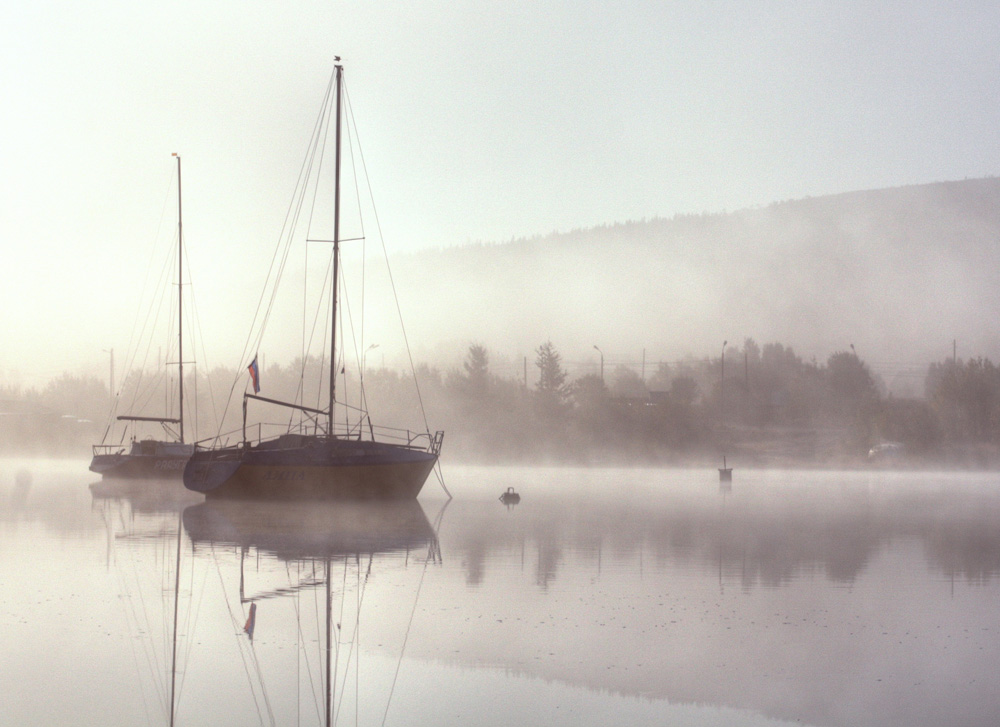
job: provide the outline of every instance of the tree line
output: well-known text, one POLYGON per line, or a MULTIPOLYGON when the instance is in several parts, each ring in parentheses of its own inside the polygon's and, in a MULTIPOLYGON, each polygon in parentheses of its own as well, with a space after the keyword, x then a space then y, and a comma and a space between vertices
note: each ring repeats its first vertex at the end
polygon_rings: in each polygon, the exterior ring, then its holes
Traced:
POLYGON ((446 440, 463 457, 505 460, 525 459, 582 462, 684 463, 726 456, 754 464, 802 464, 839 466, 892 458, 926 464, 988 466, 1000 462, 1000 369, 987 359, 950 359, 928 366, 924 399, 895 398, 853 350, 836 352, 823 363, 806 360, 778 342, 761 345, 747 338, 742 345, 725 348, 719 357, 660 365, 645 379, 631 367, 617 366, 605 376, 589 373, 571 381, 557 348, 549 340, 535 349, 533 384, 498 376, 490 370, 490 351, 480 343, 469 346, 462 368, 442 373, 425 369, 424 376, 449 433, 446 440))
MULTIPOLYGON (((499 375, 491 368, 491 350, 477 342, 468 347, 460 368, 443 369, 424 364, 416 366, 416 389, 409 375, 384 367, 370 369, 361 377, 342 374, 337 398, 372 412, 374 423, 418 430, 446 430, 445 455, 459 459, 495 462, 647 463, 652 464, 701 462, 725 456, 742 464, 807 464, 840 466, 869 461, 871 449, 890 444, 877 452, 927 464, 993 466, 1000 461, 1000 369, 987 358, 949 359, 928 366, 923 399, 895 399, 853 350, 834 353, 823 363, 805 359, 778 342, 761 346, 751 339, 723 349, 719 357, 661 364, 647 377, 626 366, 571 378, 555 345, 549 340, 535 348, 531 381, 499 375)), ((0 451, 6 454, 83 454, 108 431, 111 394, 98 378, 65 374, 39 390, 0 386, 0 451)), ((242 411, 238 397, 244 372, 219 368, 185 377, 187 439, 206 438, 230 430, 230 442, 241 437, 242 411)), ((271 364, 261 371, 262 395, 324 408, 328 394, 318 370, 323 362, 310 358, 283 365, 271 364)), ((118 413, 127 406, 175 414, 176 383, 167 373, 150 379, 133 372, 120 387, 118 413)), ((248 420, 288 424, 290 414, 254 401, 248 420)), ((164 434, 153 430, 139 436, 164 434)))

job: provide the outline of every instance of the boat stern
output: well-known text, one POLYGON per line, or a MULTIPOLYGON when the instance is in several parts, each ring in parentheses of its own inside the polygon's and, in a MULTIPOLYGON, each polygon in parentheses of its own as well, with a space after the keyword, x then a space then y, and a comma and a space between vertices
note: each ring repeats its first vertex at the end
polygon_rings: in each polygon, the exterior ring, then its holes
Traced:
POLYGON ((241 458, 220 458, 216 452, 207 451, 205 452, 196 452, 188 461, 184 468, 183 477, 184 486, 190 490, 204 494, 211 492, 229 480, 241 465, 241 458))

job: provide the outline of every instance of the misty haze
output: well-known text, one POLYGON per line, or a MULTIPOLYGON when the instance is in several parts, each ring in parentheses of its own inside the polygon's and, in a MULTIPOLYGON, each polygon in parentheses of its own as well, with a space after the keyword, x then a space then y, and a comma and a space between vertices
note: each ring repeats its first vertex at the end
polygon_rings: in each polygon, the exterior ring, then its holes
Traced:
MULTIPOLYGON (((407 306, 407 337, 414 342, 417 378, 430 421, 447 430, 451 459, 465 461, 653 464, 712 462, 726 456, 743 466, 995 466, 1000 441, 1000 376, 989 354, 1000 345, 986 312, 998 309, 997 238, 1000 237, 1000 180, 961 181, 779 203, 758 210, 627 223, 508 243, 479 244, 411 254, 392 261, 394 280, 407 306)), ((110 379, 68 373, 38 388, 4 385, 3 447, 10 454, 85 455, 107 424, 110 379)), ((391 323, 398 318, 384 272, 373 265, 367 274, 366 396, 385 424, 413 428, 414 392, 407 386, 407 362, 399 347, 392 347, 391 323)), ((223 405, 239 370, 198 368, 186 395, 199 439, 240 427, 238 407, 223 405)), ((278 327, 287 333, 262 351, 262 387, 269 396, 295 397, 301 374, 320 363, 310 357, 307 368, 281 352, 298 348, 294 310, 278 327)), ((129 382, 143 382, 142 413, 175 405, 176 368, 163 366, 169 353, 145 354, 159 373, 123 370, 119 362, 117 393, 126 401, 137 401, 129 382)), ((328 397, 326 382, 310 390, 316 377, 304 374, 306 402, 328 397)), ((349 378, 345 396, 358 397, 349 378)))
POLYGON ((0 724, 299 725, 624 725, 894 727, 1000 725, 1000 697, 991 672, 1000 650, 1000 244, 1000 67, 995 56, 1000 9, 977 2, 868 6, 823 2, 784 6, 692 3, 370 4, 354 3, 125 5, 58 1, 12 8, 1 23, 0 244, 4 262, 0 375, 0 724))

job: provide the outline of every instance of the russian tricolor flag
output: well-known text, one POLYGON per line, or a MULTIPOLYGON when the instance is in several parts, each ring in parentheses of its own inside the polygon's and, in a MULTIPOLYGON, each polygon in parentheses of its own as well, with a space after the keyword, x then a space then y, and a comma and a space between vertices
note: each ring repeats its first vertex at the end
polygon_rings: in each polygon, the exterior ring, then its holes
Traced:
POLYGON ((256 354, 252 362, 248 367, 249 372, 251 377, 254 391, 255 394, 260 392, 259 376, 259 372, 257 360, 256 354))

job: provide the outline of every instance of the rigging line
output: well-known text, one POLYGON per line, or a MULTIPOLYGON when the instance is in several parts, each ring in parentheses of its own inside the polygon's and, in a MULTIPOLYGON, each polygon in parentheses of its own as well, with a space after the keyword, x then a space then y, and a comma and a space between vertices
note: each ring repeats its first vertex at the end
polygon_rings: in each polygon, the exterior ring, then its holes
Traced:
POLYGON ((268 713, 269 721, 272 726, 276 724, 273 711, 266 687, 265 681, 260 662, 256 653, 256 647, 251 640, 249 648, 252 658, 252 662, 257 676, 262 696, 268 713))
MULTIPOLYGON (((305 197, 314 157, 309 157, 304 186, 296 189, 291 206, 293 207, 292 220, 289 227, 282 257, 274 281, 270 296, 255 343, 255 350, 259 350, 272 311, 275 303, 282 276, 288 260, 305 197)), ((315 155, 315 148, 312 153, 315 155)))
MULTIPOLYGON (((256 342, 256 349, 260 345, 276 299, 284 269, 287 261, 309 189, 310 180, 313 176, 313 168, 317 161, 322 161, 320 143, 323 136, 322 132, 329 124, 322 124, 323 119, 329 116, 328 103, 322 110, 308 147, 307 156, 307 164, 304 171, 306 176, 300 178, 301 183, 296 186, 290 206, 292 213, 290 224, 287 229, 286 244, 279 267, 276 273, 270 297, 262 321, 256 342)), ((320 183, 317 178, 316 185, 320 183)))
MULTIPOLYGON (((358 725, 360 697, 360 660, 361 656, 360 635, 361 603, 361 594, 359 589, 356 616, 358 652, 355 662, 355 727, 358 725)), ((369 559, 368 572, 366 575, 365 583, 367 584, 368 576, 370 573, 373 554, 370 554, 369 559)))
MULTIPOLYGON (((302 333, 302 367, 300 373, 299 392, 301 392, 301 401, 305 401, 304 382, 307 355, 312 346, 312 341, 317 323, 315 319, 309 337, 309 344, 306 343, 308 292, 308 257, 309 247, 308 242, 312 237, 312 228, 314 216, 316 210, 326 146, 328 140, 330 123, 322 124, 322 136, 314 155, 318 160, 315 175, 316 182, 313 186, 313 190, 306 227, 305 263, 303 271, 303 310, 302 333)), ((322 301, 329 276, 326 272, 320 288, 321 292, 320 301, 322 301)), ((328 106, 325 118, 329 118, 330 110, 328 106)), ((312 173, 312 159, 310 165, 310 176, 312 173)))
MULTIPOLYGON (((294 594, 293 607, 296 617, 296 628, 297 634, 296 653, 297 657, 296 670, 296 723, 301 724, 301 695, 298 690, 301 684, 301 663, 305 656, 307 675, 312 693, 317 720, 322 722, 322 717, 318 703, 311 667, 305 651, 305 638, 302 630, 301 615, 301 588, 296 588, 294 594)), ((302 583, 301 562, 296 560, 297 571, 295 583, 302 583)), ((286 574, 291 585, 292 580, 288 564, 286 561, 286 574)))
POLYGON ((384 727, 398 678, 413 622, 417 605, 429 562, 432 560, 428 556, 424 562, 424 567, 422 571, 413 605, 404 637, 403 644, 400 653, 400 657, 397 663, 385 709, 381 725, 384 727))
MULTIPOLYGON (((154 244, 150 252, 150 256, 144 276, 141 290, 146 291, 150 274, 153 267, 153 262, 156 256, 155 241, 160 239, 160 234, 168 205, 173 196, 174 181, 176 177, 176 171, 174 165, 171 164, 168 182, 161 210, 160 218, 157 225, 157 230, 154 238, 154 244)), ((139 313, 142 307, 137 307, 132 329, 130 336, 127 352, 133 352, 132 345, 135 340, 135 331, 139 318, 139 313)))
MULTIPOLYGON (((172 269, 170 261, 166 260, 157 286, 159 304, 151 307, 146 321, 150 326, 150 331, 146 349, 139 367, 139 377, 134 386, 132 400, 129 406, 129 411, 133 412, 144 409, 150 402, 153 396, 157 394, 156 385, 168 381, 166 366, 162 371, 151 377, 145 375, 153 343, 153 333, 158 329, 168 303, 169 284, 167 280, 172 269)), ((168 330, 167 341, 168 358, 173 339, 172 334, 172 327, 168 330)), ((145 326, 142 334, 145 338, 145 326)))
MULTIPOLYGON (((240 359, 245 360, 251 347, 251 342, 254 338, 253 331, 257 324, 279 252, 282 248, 282 241, 285 240, 285 249, 283 261, 287 258, 292 236, 290 225, 294 228, 293 216, 297 194, 293 193, 275 248, 268 271, 240 359), (284 238, 288 230, 288 238, 284 238)), ((302 186, 310 168, 313 153, 314 140, 323 121, 326 117, 335 78, 335 71, 329 81, 319 114, 314 123, 314 128, 300 169, 295 187, 296 191, 302 186)), ((231 387, 222 418, 224 423, 235 390, 242 375, 242 364, 231 387)), ((261 333, 257 337, 258 347, 267 320, 261 320, 261 333)), ((276 274, 274 286, 276 292, 280 270, 276 274)))
MULTIPOLYGON (((318 158, 318 163, 316 169, 316 182, 313 188, 312 198, 306 223, 306 236, 307 243, 311 236, 313 221, 316 209, 325 152, 329 135, 330 124, 328 122, 322 125, 322 136, 315 153, 318 158)), ((304 282, 303 291, 303 359, 307 350, 305 346, 305 325, 307 316, 306 309, 308 297, 306 284, 304 282)), ((305 264, 304 277, 308 281, 308 264, 305 264)), ((329 118, 331 108, 325 107, 326 114, 324 118, 329 118)), ((308 262, 308 244, 306 244, 306 261, 308 262)))
MULTIPOLYGON (((294 594, 293 606, 296 616, 296 624, 297 628, 296 639, 296 726, 301 725, 301 696, 299 692, 301 683, 301 660, 300 651, 302 645, 301 617, 300 612, 301 590, 297 589, 294 594)), ((296 560, 297 575, 295 583, 301 583, 301 563, 296 560)), ((286 560, 286 575, 291 586, 291 579, 288 562, 286 560)))
MULTIPOLYGON (((130 591, 123 573, 119 571, 118 575, 119 585, 125 597, 122 601, 122 606, 125 612, 126 619, 130 627, 134 625, 137 631, 144 633, 151 633, 141 625, 135 611, 130 591)), ((146 647, 145 641, 143 641, 143 655, 155 690, 158 685, 156 679, 157 670, 152 662, 149 652, 146 647)), ((148 716, 150 710, 144 685, 143 678, 138 678, 144 709, 148 716)), ((139 667, 139 660, 136 654, 135 639, 129 639, 133 658, 136 668, 136 674, 141 674, 139 667)))
MULTIPOLYGON (((308 343, 304 348, 298 383, 294 400, 298 402, 305 402, 305 394, 304 383, 308 357, 308 352, 312 350, 313 342, 320 318, 320 306, 318 304, 310 332, 308 343)), ((322 327, 323 335, 319 365, 321 373, 325 361, 326 327, 322 327)), ((329 312, 329 299, 324 293, 318 303, 327 302, 327 306, 324 311, 327 316, 329 312)), ((330 273, 328 266, 323 279, 321 290, 325 290, 330 273)), ((320 408, 321 391, 317 390, 316 409, 320 408)), ((296 414, 293 410, 289 417, 289 427, 296 414)), ((307 327, 303 324, 303 335, 307 327)))
POLYGON ((381 243, 387 272, 395 303, 412 375, 426 432, 430 435, 430 430, 417 376, 410 346, 403 321, 399 299, 390 265, 384 236, 382 232, 380 220, 374 200, 374 196, 364 157, 360 139, 357 139, 359 156, 367 185, 367 189, 372 207, 379 239, 381 243))
MULTIPOLYGON (((298 402, 301 391, 304 399, 304 391, 305 363, 308 349, 306 343, 307 319, 308 282, 309 260, 309 244, 305 244, 303 274, 302 326, 301 354, 302 366, 300 370, 299 379, 294 401, 298 402)), ((291 420, 294 414, 294 411, 289 414, 291 420)))
POLYGON ((453 498, 444 481, 443 471, 439 457, 435 463, 434 471, 438 481, 448 497, 448 502, 453 498))
MULTIPOLYGON (((305 658, 311 691, 318 724, 323 724, 322 707, 322 697, 317 692, 316 684, 323 682, 323 649, 320 637, 320 625, 319 621, 320 609, 318 598, 319 588, 313 588, 313 612, 317 637, 315 641, 317 650, 316 654, 317 678, 314 680, 308 652, 303 642, 302 653, 305 658)), ((315 583, 317 579, 316 570, 316 560, 310 560, 311 580, 315 583)), ((325 578, 329 578, 329 574, 326 574, 325 578)))
MULTIPOLYGON (((275 276, 271 296, 261 324, 261 331, 257 338, 258 345, 272 307, 281 275, 301 212, 304 198, 307 193, 311 171, 314 165, 319 136, 324 126, 324 120, 328 117, 330 101, 332 94, 333 77, 331 77, 310 137, 286 216, 279 238, 279 247, 282 237, 286 240, 282 258, 275 276)), ((265 297, 262 292, 260 307, 265 297)), ((274 259, 272 259, 272 270, 274 265, 274 259)), ((270 280, 270 269, 267 280, 270 280)))
MULTIPOLYGON (((166 694, 164 686, 155 678, 161 671, 161 665, 165 671, 165 665, 160 664, 152 644, 144 642, 144 650, 148 665, 161 707, 166 707, 166 694)), ((153 635, 152 624, 141 587, 137 588, 140 608, 139 613, 134 615, 136 625, 144 630, 148 634, 153 635)), ((137 571, 137 564, 133 553, 130 563, 136 584, 143 582, 137 571)), ((130 605, 133 602, 129 598, 130 605)))
MULTIPOLYGON (((168 287, 166 280, 172 267, 170 260, 166 259, 160 272, 140 333, 140 340, 146 339, 146 349, 139 370, 139 376, 132 388, 132 399, 128 406, 130 411, 136 411, 137 403, 141 393, 145 393, 141 389, 150 351, 152 346, 152 337, 165 304, 165 298, 168 287), (146 337, 147 326, 149 330, 149 338, 146 337)), ((125 362, 125 371, 130 373, 135 365, 139 353, 137 348, 125 362)), ((144 407, 152 396, 152 392, 139 407, 144 407)))
MULTIPOLYGON (((130 602, 127 586, 121 569, 116 566, 115 573, 116 579, 121 597, 118 599, 124 612, 126 622, 128 627, 132 626, 129 608, 126 604, 130 602)), ((110 549, 114 534, 112 522, 109 518, 109 504, 104 503, 101 509, 102 519, 105 523, 109 540, 109 562, 114 551, 110 549)), ((149 704, 141 675, 138 680, 140 694, 147 722, 151 722, 149 704)), ((140 664, 136 650, 135 639, 129 639, 131 653, 135 674, 142 675, 140 664)), ((115 566, 119 565, 116 552, 114 558, 115 566)))
MULTIPOLYGON (((347 145, 354 184, 358 219, 360 226, 360 239, 362 244, 361 265, 361 323, 360 348, 364 349, 366 339, 365 334, 366 316, 365 318, 366 262, 367 239, 365 232, 365 220, 361 205, 361 195, 358 180, 357 163, 354 146, 357 139, 357 131, 354 124, 353 109, 345 78, 344 83, 344 99, 347 115, 351 122, 346 125, 347 145)), ((364 389, 362 385, 361 392, 362 399, 364 399, 364 389)), ((362 407, 367 410, 367 405, 362 407)))
MULTIPOLYGON (((175 172, 173 165, 170 165, 170 173, 157 227, 143 279, 140 291, 146 291, 156 255, 156 247, 155 242, 159 239, 168 203, 172 197, 171 193, 175 172)), ((133 344, 136 340, 136 331, 140 317, 140 312, 146 308, 139 304, 136 308, 125 357, 126 364, 130 366, 130 355, 134 356, 133 344)), ((119 396, 113 391, 111 393, 113 404, 109 414, 108 425, 101 443, 104 444, 107 436, 110 432, 115 418, 119 402, 119 396)), ((141 300, 145 297, 141 295, 141 300)), ((124 370, 129 371, 129 367, 124 370)))
MULTIPOLYGON (((201 341, 202 357, 204 362, 205 370, 210 371, 207 352, 204 342, 204 332, 201 324, 200 315, 195 296, 195 288, 190 268, 190 256, 187 252, 185 244, 185 260, 188 261, 188 278, 189 282, 188 286, 191 292, 191 304, 188 308, 193 309, 193 319, 196 324, 194 328, 197 333, 197 340, 201 341)), ((218 411, 210 378, 206 373, 206 380, 208 384, 210 400, 212 406, 213 422, 218 430, 220 424, 218 418, 218 411)), ((195 401, 197 409, 197 395, 195 401)), ((195 423, 197 424, 197 412, 195 423)), ((197 378, 197 369, 195 373, 197 378)))
MULTIPOLYGON (((185 625, 185 631, 188 635, 187 648, 184 655, 184 665, 190 663, 190 655, 195 643, 193 636, 200 612, 201 606, 203 602, 206 583, 208 575, 206 570, 203 576, 197 604, 194 611, 194 617, 192 622, 191 615, 191 609, 188 610, 188 615, 185 625)), ((188 670, 184 668, 178 692, 178 702, 184 689, 188 670)), ((192 599, 194 594, 194 566, 192 563, 191 576, 190 591, 192 599)), ((192 562, 194 559, 194 551, 192 546, 192 562)))
MULTIPOLYGON (((325 267, 324 277, 321 289, 325 291, 320 301, 326 300, 326 306, 323 310, 324 317, 324 321, 330 319, 331 311, 332 296, 327 296, 325 293, 328 287, 327 283, 332 272, 333 265, 332 264, 333 252, 331 248, 330 259, 331 257, 331 264, 325 267)), ((327 328, 324 324, 322 328, 322 339, 320 349, 319 369, 321 375, 325 362, 325 354, 328 343, 326 337, 327 328)), ((309 345, 311 350, 312 344, 312 340, 320 318, 320 311, 318 305, 317 310, 313 325, 313 330, 310 336, 310 341, 309 345)), ((322 384, 317 389, 315 408, 320 410, 322 401, 322 384)), ((303 391, 303 401, 304 399, 304 389, 303 391)), ((321 382, 323 377, 320 376, 321 382)))
MULTIPOLYGON (((355 553, 358 584, 356 590, 356 607, 354 631, 351 637, 350 645, 345 666, 344 682, 341 686, 340 699, 337 712, 339 713, 346 690, 346 683, 349 676, 349 669, 352 658, 355 652, 354 645, 358 644, 358 659, 360 659, 360 620, 362 604, 371 572, 373 558, 373 554, 369 553, 369 560, 363 584, 360 580, 360 553, 355 553)), ((356 675, 359 667, 358 661, 355 660, 356 675)), ((356 703, 360 696, 356 693, 356 703)))
MULTIPOLYGON (((340 639, 342 634, 341 625, 343 622, 344 608, 346 597, 346 580, 348 568, 348 558, 344 556, 344 569, 342 578, 341 595, 340 611, 338 619, 335 644, 335 657, 333 679, 332 683, 337 685, 337 672, 339 668, 339 655, 341 642, 340 639)), ((335 709, 332 718, 333 723, 336 724, 336 716, 339 711, 335 709)), ((334 707, 331 703, 330 708, 334 707)))
MULTIPOLYGON (((231 625, 235 628, 239 629, 239 623, 234 615, 220 567, 213 542, 211 548, 212 558, 215 565, 227 610, 229 614, 231 625)), ((263 723, 263 716, 255 689, 253 688, 253 684, 245 653, 244 654, 242 643, 239 638, 240 634, 237 631, 237 646, 248 682, 259 720, 263 723)))
MULTIPOLYGON (((352 313, 350 297, 348 292, 346 274, 341 266, 341 281, 342 295, 348 323, 352 334, 351 338, 354 349, 355 359, 358 363, 360 373, 359 380, 359 387, 361 399, 361 404, 357 411, 361 412, 359 419, 359 428, 361 427, 361 423, 368 415, 364 394, 363 381, 362 358, 358 344, 357 332, 354 325, 354 318, 352 313)), ((342 345, 341 350, 344 354, 344 360, 346 364, 346 346, 342 345)), ((343 329, 348 326, 339 326, 342 333, 342 342, 346 333, 343 329)), ((347 398, 346 385, 345 380, 344 392, 345 403, 347 398)))
POLYGON ((174 723, 176 698, 176 665, 177 631, 180 583, 181 546, 182 526, 182 511, 178 511, 178 523, 174 591, 173 618, 173 628, 171 674, 170 713, 170 723, 172 727, 174 723))
POLYGON ((439 538, 440 527, 443 522, 444 514, 451 502, 451 499, 445 501, 444 505, 441 508, 435 518, 433 527, 436 539, 439 538))
MULTIPOLYGON (((191 609, 188 608, 187 616, 184 622, 184 631, 188 636, 186 645, 187 647, 184 652, 184 663, 188 665, 191 661, 191 650, 194 646, 194 640, 192 636, 195 626, 198 622, 198 616, 201 612, 201 605, 205 595, 205 581, 209 578, 207 573, 202 577, 201 588, 198 594, 198 603, 195 609, 194 620, 191 619, 191 609)), ((181 682, 177 689, 177 700, 179 703, 184 690, 184 684, 187 677, 187 669, 181 669, 181 682)), ((192 562, 191 571, 191 581, 188 585, 188 589, 191 594, 191 599, 194 600, 194 565, 192 562)), ((192 547, 192 557, 195 551, 192 547)))
MULTIPOLYGON (((347 137, 347 145, 354 184, 357 207, 357 215, 360 226, 360 239, 362 243, 361 262, 360 345, 355 335, 353 318, 350 312, 350 303, 347 299, 348 318, 352 328, 352 339, 355 349, 355 356, 359 364, 359 410, 362 414, 359 418, 359 437, 363 429, 363 423, 366 418, 371 429, 371 421, 364 384, 363 356, 358 353, 365 349, 365 331, 366 321, 365 310, 367 237, 365 227, 365 216, 362 211, 360 189, 358 183, 357 157, 355 153, 355 143, 360 148, 352 105, 345 78, 344 87, 345 110, 350 123, 345 124, 347 137)), ((346 296, 346 276, 344 276, 343 288, 346 296)))

